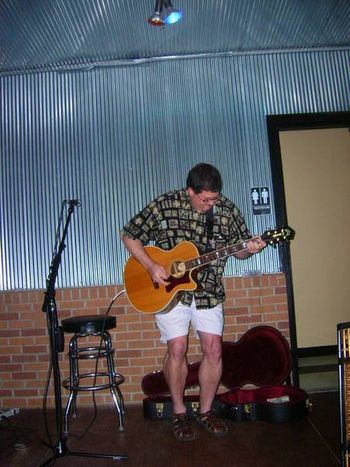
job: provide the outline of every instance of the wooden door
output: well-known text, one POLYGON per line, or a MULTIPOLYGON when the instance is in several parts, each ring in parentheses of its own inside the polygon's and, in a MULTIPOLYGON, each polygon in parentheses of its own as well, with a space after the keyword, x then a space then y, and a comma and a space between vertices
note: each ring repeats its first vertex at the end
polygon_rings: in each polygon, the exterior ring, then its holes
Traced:
POLYGON ((289 223, 296 231, 296 236, 290 247, 294 296, 296 335, 298 348, 327 346, 336 344, 336 323, 350 321, 350 283, 349 279, 350 251, 350 134, 348 128, 327 128, 290 131, 283 131, 279 133, 286 208, 289 223))

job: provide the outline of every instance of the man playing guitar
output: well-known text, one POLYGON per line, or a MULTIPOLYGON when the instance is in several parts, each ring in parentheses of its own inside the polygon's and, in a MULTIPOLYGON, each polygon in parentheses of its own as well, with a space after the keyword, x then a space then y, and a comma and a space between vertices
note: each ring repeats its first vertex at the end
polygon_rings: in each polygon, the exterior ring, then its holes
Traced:
MULTIPOLYGON (((186 188, 168 192, 160 196, 150 203, 129 221, 121 231, 121 238, 129 252, 147 272, 155 291, 158 287, 167 293, 171 284, 171 279, 169 270, 149 255, 145 247, 150 241, 163 250, 171 250, 182 242, 192 242, 200 253, 210 252, 244 240, 243 247, 233 255, 239 259, 245 259, 261 251, 267 245, 260 236, 252 237, 240 212, 234 203, 221 194, 222 186, 222 179, 218 170, 210 164, 200 163, 193 167, 188 174, 186 188)), ((167 343, 167 352, 164 359, 164 374, 169 387, 173 405, 173 431, 176 439, 183 441, 194 440, 195 432, 186 415, 186 408, 184 402, 184 394, 187 371, 187 353, 189 328, 190 323, 200 340, 203 355, 199 369, 200 405, 197 421, 199 425, 215 436, 227 434, 227 427, 223 420, 217 418, 212 410, 212 404, 222 375, 222 338, 224 322, 223 304, 225 297, 223 282, 223 272, 228 257, 218 259, 196 270, 198 287, 186 290, 176 296, 176 303, 171 301, 169 310, 155 310, 156 323, 160 331, 162 341, 167 343)))

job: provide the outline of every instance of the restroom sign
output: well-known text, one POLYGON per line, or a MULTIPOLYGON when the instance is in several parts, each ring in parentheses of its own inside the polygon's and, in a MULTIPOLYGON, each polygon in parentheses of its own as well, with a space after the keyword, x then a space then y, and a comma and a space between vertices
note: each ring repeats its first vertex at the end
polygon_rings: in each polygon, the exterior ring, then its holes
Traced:
POLYGON ((255 187, 251 189, 251 195, 253 210, 253 215, 269 214, 271 213, 270 196, 269 187, 255 187))

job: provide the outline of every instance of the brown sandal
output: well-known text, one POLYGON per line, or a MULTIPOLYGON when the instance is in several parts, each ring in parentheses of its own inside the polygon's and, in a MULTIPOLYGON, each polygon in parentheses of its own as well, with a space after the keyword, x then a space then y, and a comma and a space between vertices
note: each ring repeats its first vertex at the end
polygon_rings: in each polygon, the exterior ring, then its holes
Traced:
POLYGON ((180 441, 191 441, 195 439, 195 433, 193 428, 190 424, 186 416, 186 413, 181 413, 179 414, 174 414, 173 419, 173 432, 176 439, 180 441))
POLYGON ((222 436, 227 434, 228 428, 223 420, 217 418, 213 411, 209 411, 202 414, 199 413, 197 416, 197 421, 200 425, 206 429, 206 431, 215 436, 222 436))

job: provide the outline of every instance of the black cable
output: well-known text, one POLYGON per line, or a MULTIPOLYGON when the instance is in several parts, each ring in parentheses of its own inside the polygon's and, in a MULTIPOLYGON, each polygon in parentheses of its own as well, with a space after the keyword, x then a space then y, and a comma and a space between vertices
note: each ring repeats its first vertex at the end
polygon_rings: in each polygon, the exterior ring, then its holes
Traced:
MULTIPOLYGON (((53 450, 53 443, 49 429, 48 425, 47 414, 47 401, 49 388, 51 380, 52 373, 53 367, 51 358, 50 360, 47 377, 44 392, 43 402, 42 409, 42 414, 43 416, 46 435, 48 439, 48 443, 44 442, 46 444, 53 450)), ((55 235, 55 240, 54 247, 52 255, 52 259, 57 255, 58 247, 59 242, 60 238, 61 227, 63 223, 63 217, 65 205, 66 205, 66 201, 63 201, 62 203, 57 229, 55 235)))
POLYGON ((5 442, 13 446, 14 451, 23 450, 29 447, 31 440, 27 433, 33 434, 32 429, 28 427, 20 427, 14 423, 8 416, 1 415, 0 424, 0 434, 3 446, 5 442))
POLYGON ((47 378, 46 381, 44 392, 42 411, 44 421, 45 431, 48 439, 48 443, 47 443, 53 450, 53 442, 50 433, 48 425, 47 414, 47 402, 49 387, 51 379, 52 373, 52 361, 50 361, 47 378))
POLYGON ((67 203, 65 201, 62 202, 61 212, 60 212, 58 225, 55 236, 55 242, 53 251, 52 256, 53 259, 57 254, 59 241, 60 241, 60 236, 61 226, 63 223, 63 218, 64 208, 67 203))
MULTIPOLYGON (((118 293, 113 298, 107 309, 106 313, 104 314, 104 318, 102 327, 100 343, 98 347, 98 351, 96 359, 95 367, 93 385, 93 389, 96 385, 97 381, 97 375, 99 359, 102 351, 103 339, 107 317, 114 303, 118 297, 127 291, 123 290, 118 293)), ((97 406, 96 401, 95 392, 96 391, 92 390, 92 396, 94 409, 94 413, 90 422, 81 435, 77 439, 82 440, 90 429, 95 421, 97 416, 97 406)))

